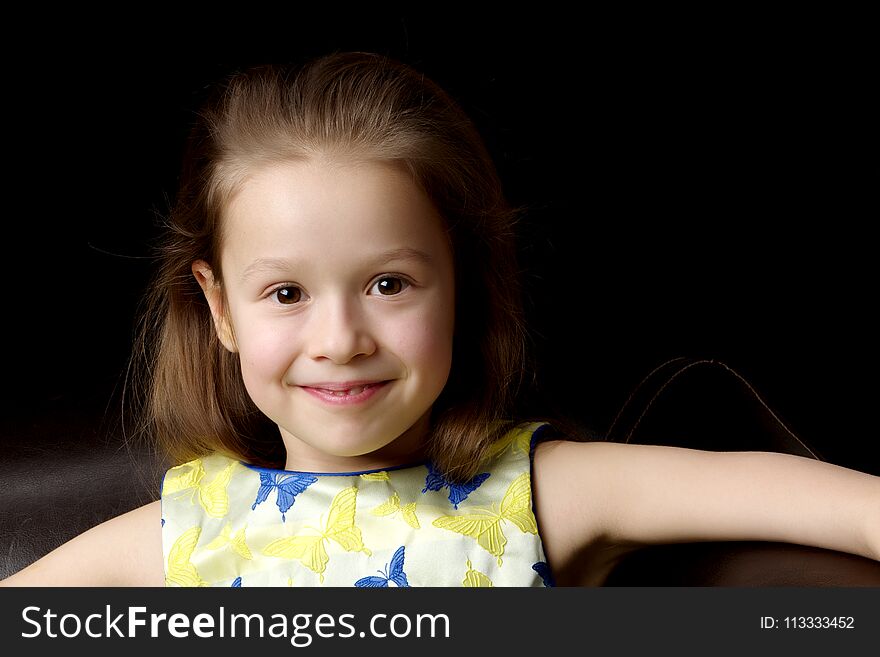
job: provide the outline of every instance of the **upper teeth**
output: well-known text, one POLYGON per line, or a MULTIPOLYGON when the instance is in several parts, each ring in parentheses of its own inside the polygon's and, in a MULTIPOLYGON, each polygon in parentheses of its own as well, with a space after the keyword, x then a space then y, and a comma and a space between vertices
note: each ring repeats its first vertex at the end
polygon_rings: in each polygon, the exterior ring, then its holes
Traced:
POLYGON ((345 390, 336 391, 328 390, 330 392, 334 395, 339 397, 344 396, 349 396, 359 394, 367 387, 371 384, 366 385, 358 386, 345 390))

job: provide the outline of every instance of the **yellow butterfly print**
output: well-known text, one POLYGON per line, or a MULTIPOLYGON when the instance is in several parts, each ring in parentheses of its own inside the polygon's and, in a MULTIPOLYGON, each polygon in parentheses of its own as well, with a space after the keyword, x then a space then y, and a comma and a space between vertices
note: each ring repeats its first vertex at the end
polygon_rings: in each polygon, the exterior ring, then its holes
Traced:
POLYGON ((468 558, 467 563, 468 570, 462 583, 463 587, 493 587, 493 584, 488 576, 483 573, 472 568, 470 560, 468 558))
POLYGON ((245 559, 252 560, 252 555, 245 541, 245 527, 238 530, 234 536, 231 536, 231 524, 227 522, 220 534, 204 547, 207 549, 214 550, 219 549, 229 544, 235 552, 245 559))
POLYGON ((531 493, 529 472, 518 476, 510 485, 501 502, 500 512, 495 512, 494 509, 472 508, 478 512, 453 516, 444 515, 434 520, 433 525, 443 529, 447 529, 476 539, 479 545, 497 558, 499 567, 502 563, 502 557, 507 540, 502 530, 501 521, 506 520, 512 522, 524 533, 537 534, 537 523, 531 508, 531 493))
POLYGON ((175 584, 182 587, 205 587, 210 585, 199 576, 195 567, 190 560, 192 554, 197 544, 201 531, 201 527, 195 526, 180 535, 169 551, 166 575, 166 587, 175 584))
POLYGON ((191 468, 187 472, 171 477, 166 476, 163 485, 163 495, 171 495, 180 491, 190 489, 197 489, 199 501, 207 514, 212 517, 220 518, 226 515, 228 511, 228 501, 227 488, 232 476, 232 471, 238 462, 232 461, 207 484, 202 483, 205 473, 201 459, 197 459, 191 462, 171 469, 176 470, 184 468, 191 468))
POLYGON ((388 472, 384 471, 378 472, 361 474, 360 477, 365 480, 370 481, 390 481, 390 477, 388 472))
POLYGON ((169 474, 164 478, 163 485, 162 494, 166 495, 197 486, 200 480, 204 475, 204 469, 200 459, 196 459, 187 463, 173 467, 169 470, 169 474), (181 472, 180 474, 170 475, 173 472, 181 472))
POLYGON ((416 506, 416 502, 412 502, 404 505, 400 504, 399 494, 396 492, 385 502, 370 511, 375 515, 382 516, 388 516, 396 513, 401 512, 403 520, 412 527, 416 529, 420 529, 420 524, 415 512, 416 506))
POLYGON ((517 450, 527 455, 529 454, 531 445, 532 429, 528 428, 512 430, 493 444, 489 449, 487 453, 487 458, 493 458, 504 451, 511 446, 513 450, 517 450))
POLYGON ((371 552, 363 545, 361 530, 354 525, 356 506, 357 487, 350 487, 339 492, 331 503, 325 529, 316 535, 297 535, 274 540, 263 549, 263 555, 291 559, 299 559, 304 566, 319 574, 320 582, 323 584, 326 565, 329 559, 323 542, 327 540, 332 540, 345 550, 363 552, 369 556, 371 552))

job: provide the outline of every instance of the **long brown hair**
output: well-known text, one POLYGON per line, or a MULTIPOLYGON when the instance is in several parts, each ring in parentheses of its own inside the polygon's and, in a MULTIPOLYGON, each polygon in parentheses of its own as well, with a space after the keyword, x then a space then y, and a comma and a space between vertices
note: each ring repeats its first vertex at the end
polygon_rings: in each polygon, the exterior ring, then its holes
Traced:
POLYGON ((228 201, 254 166, 331 152, 362 160, 393 162, 409 171, 443 216, 453 247, 456 284, 456 321, 452 367, 448 382, 432 409, 428 451, 438 468, 452 480, 466 480, 475 474, 489 444, 512 426, 515 399, 531 371, 516 256, 515 225, 525 211, 507 203, 493 162, 474 124, 452 97, 426 76, 389 56, 359 52, 339 52, 294 65, 263 65, 234 73, 219 84, 198 113, 186 146, 177 197, 164 222, 164 238, 158 250, 159 266, 141 313, 134 371, 142 392, 136 399, 142 420, 137 428, 177 463, 215 450, 257 465, 284 468, 285 452, 277 427, 256 408, 243 385, 238 358, 220 345, 206 301, 190 270, 194 260, 205 259, 220 282, 221 219, 228 201))

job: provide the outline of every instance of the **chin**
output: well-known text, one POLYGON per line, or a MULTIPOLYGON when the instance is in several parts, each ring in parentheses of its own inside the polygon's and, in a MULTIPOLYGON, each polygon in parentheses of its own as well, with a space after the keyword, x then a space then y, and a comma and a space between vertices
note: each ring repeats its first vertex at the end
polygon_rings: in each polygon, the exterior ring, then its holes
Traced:
POLYGON ((358 457, 368 455, 383 449, 390 443, 386 441, 365 441, 363 435, 343 430, 316 435, 315 445, 320 445, 322 450, 339 457, 358 457))

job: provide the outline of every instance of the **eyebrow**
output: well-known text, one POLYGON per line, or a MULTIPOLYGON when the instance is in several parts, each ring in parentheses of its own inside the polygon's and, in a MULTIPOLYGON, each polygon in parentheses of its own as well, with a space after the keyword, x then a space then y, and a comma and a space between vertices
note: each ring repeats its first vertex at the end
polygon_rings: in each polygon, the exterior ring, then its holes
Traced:
MULTIPOLYGON (((433 263, 433 258, 423 251, 408 247, 404 247, 390 250, 379 255, 371 262, 372 266, 381 266, 394 261, 413 260, 428 264, 433 263)), ((259 258, 249 265, 242 274, 241 280, 245 281, 256 274, 265 272, 294 269, 294 261, 283 258, 269 257, 271 258, 259 258)))

